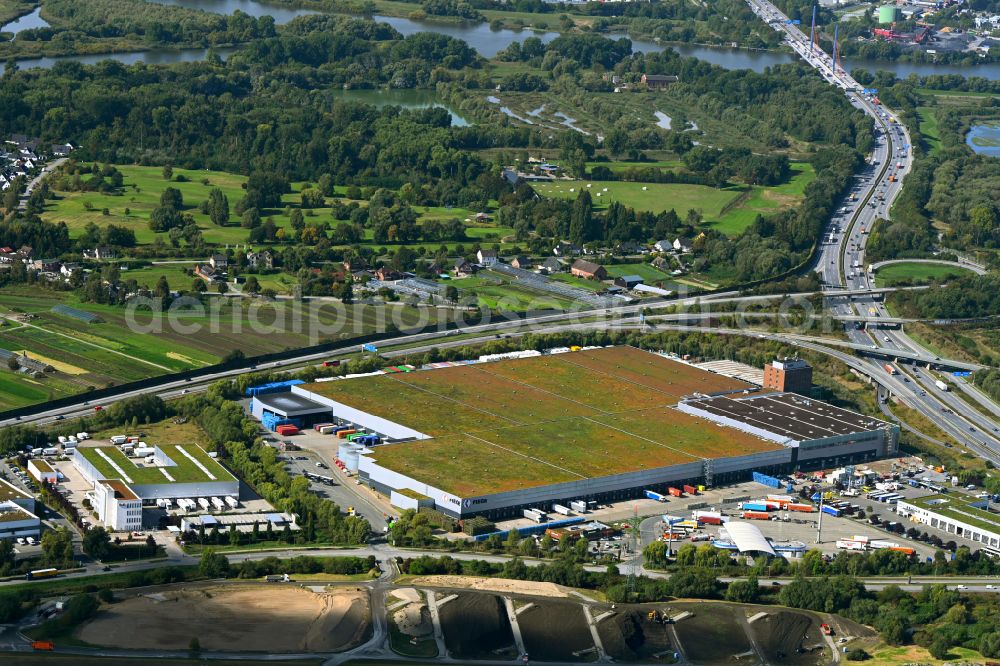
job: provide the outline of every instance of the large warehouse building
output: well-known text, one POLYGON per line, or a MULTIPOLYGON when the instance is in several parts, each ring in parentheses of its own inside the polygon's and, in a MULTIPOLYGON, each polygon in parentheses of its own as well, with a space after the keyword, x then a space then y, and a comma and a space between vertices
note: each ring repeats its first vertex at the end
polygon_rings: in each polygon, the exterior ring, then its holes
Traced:
POLYGON ((113 529, 132 530, 141 526, 141 510, 143 502, 153 502, 158 499, 239 496, 239 481, 197 445, 155 446, 153 456, 146 458, 129 458, 117 446, 98 446, 82 446, 74 449, 73 463, 86 481, 94 486, 93 503, 100 520, 113 529))
POLYGON ((669 486, 730 483, 750 478, 751 472, 782 473, 800 466, 823 467, 866 461, 895 452, 897 427, 801 397, 777 393, 759 394, 760 387, 659 355, 628 347, 612 347, 367 377, 290 386, 289 393, 309 401, 295 404, 312 411, 312 404, 326 407, 326 419, 379 435, 385 444, 352 454, 360 479, 385 495, 407 498, 455 517, 483 514, 496 519, 520 514, 523 509, 579 500, 612 501, 642 496, 644 489, 666 492, 669 486))

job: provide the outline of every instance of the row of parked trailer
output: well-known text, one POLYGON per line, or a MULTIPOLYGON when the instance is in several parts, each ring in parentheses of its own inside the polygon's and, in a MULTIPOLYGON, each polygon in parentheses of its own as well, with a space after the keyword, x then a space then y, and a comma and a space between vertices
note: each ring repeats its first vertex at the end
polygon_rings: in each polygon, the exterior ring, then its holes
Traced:
POLYGON ((837 548, 844 550, 863 552, 869 550, 890 550, 900 552, 909 555, 914 555, 916 552, 914 548, 901 545, 897 543, 881 540, 872 540, 867 537, 855 535, 852 539, 839 539, 836 543, 837 548))
POLYGON ((327 434, 334 435, 339 438, 366 446, 373 446, 378 444, 382 441, 378 435, 360 430, 355 426, 347 424, 320 423, 313 426, 314 430, 322 434, 327 434))
POLYGON ((900 499, 904 499, 902 495, 898 493, 890 491, 875 491, 877 492, 872 492, 867 495, 867 499, 888 504, 896 504, 900 499))
POLYGON ((230 496, 224 497, 204 497, 195 499, 181 498, 175 500, 170 498, 161 498, 156 500, 157 506, 168 510, 173 508, 176 503, 177 508, 189 512, 199 510, 209 511, 210 510, 216 510, 235 509, 239 507, 239 502, 237 498, 230 496))
POLYGON ((682 498, 688 495, 694 496, 699 494, 699 491, 703 491, 706 487, 700 486, 683 485, 679 488, 675 487, 668 487, 666 494, 647 489, 643 491, 646 498, 661 502, 666 502, 671 497, 682 498))

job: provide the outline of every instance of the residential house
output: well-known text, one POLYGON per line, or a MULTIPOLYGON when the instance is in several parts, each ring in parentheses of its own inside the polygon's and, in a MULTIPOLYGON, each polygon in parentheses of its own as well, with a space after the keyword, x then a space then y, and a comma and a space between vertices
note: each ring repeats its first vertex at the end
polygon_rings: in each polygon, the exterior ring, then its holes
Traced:
POLYGON ((511 260, 510 265, 515 268, 523 270, 528 270, 532 267, 532 263, 526 256, 522 255, 518 255, 511 260))
POLYGON ((219 271, 209 263, 207 264, 199 264, 194 267, 194 274, 210 283, 223 280, 221 271, 219 271))
POLYGON ((557 256, 573 256, 581 254, 583 252, 582 248, 574 244, 566 242, 560 242, 553 250, 553 254, 557 256))
POLYGON ((643 74, 640 81, 649 89, 664 89, 670 84, 675 83, 679 80, 677 76, 667 75, 643 74))
POLYGON ((374 277, 378 280, 384 282, 398 280, 402 278, 402 274, 390 268, 382 266, 374 271, 374 277))
POLYGON ((360 270, 356 270, 351 272, 351 278, 354 283, 360 283, 365 282, 373 278, 373 274, 367 270, 364 269, 360 270))
POLYGON ((100 246, 92 249, 87 249, 83 251, 84 258, 94 260, 104 260, 115 259, 117 255, 116 251, 112 248, 108 246, 100 246))
POLYGON ((481 223, 490 222, 491 218, 490 215, 484 212, 479 212, 473 218, 475 222, 481 223))
POLYGON ((555 257, 548 257, 536 267, 542 272, 548 274, 561 272, 565 270, 564 264, 560 260, 555 257))
POLYGON ((224 271, 228 266, 228 259, 226 255, 219 253, 215 253, 208 259, 211 266, 218 271, 224 271))
POLYGON ((343 260, 342 264, 345 271, 353 274, 354 273, 366 270, 368 267, 367 263, 362 257, 356 257, 343 260))
POLYGON ((667 240, 660 240, 655 243, 653 247, 658 252, 666 252, 670 251, 674 249, 674 245, 671 241, 667 240))
POLYGON ((604 280, 608 278, 606 269, 601 265, 581 259, 577 259, 571 267, 571 274, 575 276, 587 279, 600 280, 604 280))
POLYGON ((670 260, 665 257, 660 256, 653 259, 651 263, 653 267, 664 271, 669 270, 670 264, 670 260))
POLYGON ((641 243, 634 241, 625 241, 620 243, 619 243, 616 249, 619 254, 639 254, 647 251, 645 246, 641 243))
POLYGON ((51 144, 50 149, 52 154, 57 157, 64 157, 68 155, 74 148, 70 143, 66 143, 64 144, 51 144))
POLYGON ((64 263, 59 270, 59 271, 63 276, 68 278, 72 276, 74 273, 82 270, 80 264, 76 263, 64 263))
POLYGON ((466 277, 474 275, 476 271, 476 266, 464 258, 459 258, 455 260, 453 270, 455 277, 466 277))
POLYGON ((266 249, 260 252, 249 251, 246 253, 246 257, 249 267, 253 269, 269 269, 273 268, 273 256, 270 250, 266 249))
POLYGON ((477 253, 477 260, 480 265, 486 267, 492 266, 496 264, 498 260, 497 252, 494 250, 490 250, 480 249, 477 253))
POLYGON ((614 279, 614 285, 630 290, 636 286, 644 283, 644 279, 640 276, 636 275, 624 275, 626 276, 621 276, 614 279))
POLYGON ((691 252, 693 247, 691 239, 681 238, 676 238, 673 244, 673 248, 677 251, 682 252, 691 252))
POLYGON ((61 271, 62 265, 60 261, 53 259, 38 259, 31 262, 31 268, 44 272, 50 272, 57 273, 61 271))

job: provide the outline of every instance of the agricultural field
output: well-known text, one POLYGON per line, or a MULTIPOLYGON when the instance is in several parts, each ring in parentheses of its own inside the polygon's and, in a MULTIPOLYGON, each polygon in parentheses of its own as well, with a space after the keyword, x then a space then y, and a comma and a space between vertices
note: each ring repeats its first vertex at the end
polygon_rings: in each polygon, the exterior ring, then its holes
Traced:
POLYGON ((607 349, 308 385, 305 389, 425 433, 432 438, 380 447, 373 456, 380 465, 464 497, 693 462, 706 458, 743 455, 775 449, 774 445, 738 431, 726 429, 670 408, 681 397, 698 391, 707 393, 745 388, 749 385, 628 347, 607 349), (596 381, 602 390, 592 390, 596 381))
MULTIPOLYGON (((185 213, 193 216, 207 244, 232 245, 246 243, 249 231, 241 227, 234 207, 244 194, 245 176, 220 171, 175 169, 171 180, 163 179, 162 168, 127 165, 114 165, 124 175, 124 187, 120 193, 78 192, 56 192, 56 198, 48 202, 42 217, 48 222, 66 222, 72 239, 82 235, 86 226, 91 222, 101 227, 111 224, 127 227, 133 230, 140 245, 152 244, 158 238, 167 241, 167 233, 157 234, 148 228, 149 215, 159 204, 160 196, 167 187, 173 187, 182 193, 185 213), (214 225, 207 215, 200 212, 198 207, 215 187, 221 188, 229 200, 231 216, 229 226, 214 225)), ((513 233, 512 229, 487 223, 469 222, 467 229, 468 242, 500 242, 513 233)), ((477 211, 460 208, 432 207, 415 207, 420 220, 470 220, 477 211)), ((327 206, 303 211, 306 224, 322 221, 334 226, 340 222, 332 218, 332 208, 327 206)), ((261 211, 262 219, 271 218, 279 228, 291 233, 291 221, 286 207, 261 211)), ((283 205, 295 208, 299 206, 301 190, 310 183, 291 183, 292 192, 283 196, 283 205)), ((335 196, 346 200, 346 187, 337 187, 335 196)), ((436 250, 442 243, 425 243, 427 248, 436 250)), ((366 229, 368 245, 373 245, 370 229, 366 229)), ((419 247, 422 243, 413 243, 411 247, 419 247)), ((455 243, 445 243, 453 248, 455 243)), ((364 206, 367 201, 357 202, 364 206)))
POLYGON ((878 269, 876 273, 876 286, 881 287, 889 287, 904 284, 913 284, 946 279, 960 276, 969 272, 968 270, 960 267, 947 265, 915 262, 904 262, 906 263, 889 264, 878 269))
POLYGON ((114 306, 80 302, 73 293, 11 287, 0 294, 0 350, 20 354, 26 352, 29 358, 52 367, 39 379, 0 366, 0 409, 9 409, 172 372, 195 369, 217 363, 237 348, 250 357, 383 330, 392 322, 401 327, 433 323, 438 318, 438 310, 393 304, 381 308, 364 304, 344 305, 320 302, 302 304, 289 301, 267 301, 236 298, 216 298, 203 308, 175 311, 155 319, 151 313, 114 306), (52 310, 60 304, 99 317, 93 324, 52 310))

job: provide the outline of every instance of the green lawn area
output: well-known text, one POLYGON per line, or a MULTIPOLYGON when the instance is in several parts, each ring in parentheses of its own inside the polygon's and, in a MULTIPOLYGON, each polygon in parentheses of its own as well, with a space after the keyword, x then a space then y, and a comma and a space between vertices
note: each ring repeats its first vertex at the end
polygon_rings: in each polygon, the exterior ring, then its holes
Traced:
MULTIPOLYGON (((590 181, 591 187, 584 181, 559 181, 552 183, 536 183, 533 188, 541 195, 566 199, 577 197, 582 189, 590 189, 596 210, 603 210, 611 200, 633 208, 657 213, 672 208, 682 219, 690 209, 700 210, 706 225, 729 235, 737 235, 753 222, 758 214, 767 215, 797 204, 803 199, 805 187, 816 178, 813 166, 804 162, 791 163, 792 175, 787 183, 772 187, 751 187, 735 185, 720 189, 699 185, 668 183, 649 183, 606 181, 590 181)), ((589 164, 602 164, 613 170, 622 170, 631 166, 668 165, 669 161, 649 163, 617 162, 589 164)))
POLYGON ((719 216, 723 208, 741 194, 739 189, 718 189, 700 185, 665 183, 644 183, 609 181, 572 181, 568 180, 551 183, 537 183, 532 186, 540 195, 574 200, 589 183, 595 210, 604 210, 613 200, 641 211, 660 212, 673 209, 683 218, 689 209, 701 210, 705 219, 714 219, 719 216))
POLYGON ((805 187, 815 179, 815 172, 811 164, 803 162, 797 162, 790 164, 793 174, 787 183, 772 187, 754 187, 751 194, 738 205, 727 211, 717 220, 708 219, 708 224, 713 228, 731 236, 739 234, 756 219, 758 214, 765 215, 772 214, 783 208, 796 205, 803 199, 805 187))
POLYGON ((629 275, 637 275, 643 278, 647 284, 652 284, 670 279, 672 277, 647 263, 631 263, 629 264, 618 264, 604 265, 610 277, 614 278, 629 275))
MULTIPOLYGON (((241 227, 235 211, 236 203, 243 197, 245 176, 220 171, 173 169, 173 180, 164 180, 161 168, 127 165, 115 165, 125 178, 122 193, 107 194, 88 192, 57 192, 57 198, 47 203, 43 218, 51 222, 66 222, 72 238, 79 237, 90 222, 102 227, 112 223, 133 229, 139 245, 152 244, 158 237, 168 243, 167 233, 156 234, 147 227, 149 217, 166 187, 174 187, 182 193, 185 213, 192 215, 208 244, 246 244, 249 231, 241 227), (231 214, 229 226, 218 226, 197 209, 215 187, 222 189, 229 201, 231 214), (176 181, 179 175, 185 182, 176 181)), ((263 218, 271 217, 277 226, 290 231, 290 218, 284 206, 298 207, 303 183, 291 183, 292 192, 283 196, 283 208, 260 211, 263 218)), ((469 222, 467 234, 471 242, 496 242, 514 233, 511 228, 469 222)), ((471 219, 478 211, 462 208, 430 207, 415 207, 420 220, 471 219)), ((334 226, 341 221, 332 219, 332 207, 304 211, 306 225, 321 220, 334 226)), ((347 188, 341 186, 336 188, 338 198, 345 198, 347 188)), ((442 243, 424 243, 428 249, 436 250, 442 243)), ((369 247, 379 245, 371 241, 371 230, 366 230, 369 247)), ((367 201, 358 201, 362 205, 367 205, 367 201)), ((452 249, 456 243, 447 243, 452 249)))
POLYGON ((917 112, 920 119, 919 126, 919 131, 924 138, 930 150, 930 155, 935 155, 941 151, 941 143, 937 117, 934 108, 930 107, 918 107, 917 112))
POLYGON ((620 172, 634 168, 638 169, 645 168, 677 169, 683 167, 683 162, 677 158, 673 160, 639 161, 640 162, 626 161, 619 161, 605 162, 595 161, 585 163, 588 171, 593 169, 596 166, 604 166, 614 172, 620 172))
MULTIPOLYGON (((493 309, 513 312, 542 309, 566 309, 572 305, 572 301, 552 294, 518 287, 510 283, 507 278, 502 278, 499 285, 496 278, 474 277, 447 280, 446 284, 454 286, 462 292, 475 294, 479 306, 483 306, 493 309)), ((498 278, 499 274, 489 274, 498 278)))
POLYGON ((880 287, 886 287, 904 283, 923 282, 946 279, 953 276, 957 276, 967 273, 967 269, 955 266, 914 262, 907 262, 896 264, 892 264, 879 268, 876 273, 876 284, 880 287))

